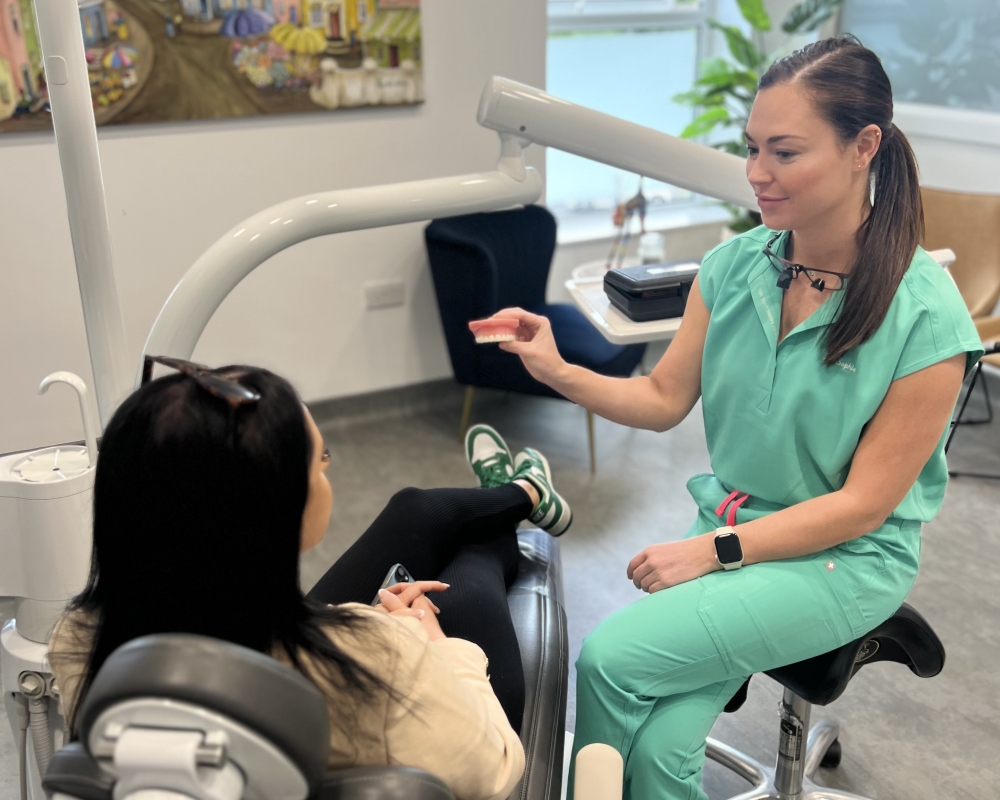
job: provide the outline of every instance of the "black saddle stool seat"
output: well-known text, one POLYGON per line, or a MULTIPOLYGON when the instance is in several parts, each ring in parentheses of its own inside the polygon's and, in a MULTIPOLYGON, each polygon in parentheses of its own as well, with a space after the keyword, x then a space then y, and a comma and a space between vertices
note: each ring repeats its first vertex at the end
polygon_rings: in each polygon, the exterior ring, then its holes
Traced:
MULTIPOLYGON (((746 795, 759 800, 794 797, 798 800, 865 800, 856 795, 818 786, 811 779, 820 765, 836 766, 840 761, 839 726, 827 720, 821 720, 810 729, 810 710, 812 705, 829 705, 843 693, 851 679, 863 666, 881 661, 903 663, 918 677, 933 678, 944 668, 945 652, 942 643, 925 619, 905 602, 894 615, 864 636, 824 654, 765 672, 786 689, 780 709, 779 752, 774 769, 769 769, 745 755, 715 740, 708 739, 707 756, 727 767, 754 784, 754 789, 746 795)), ((745 684, 725 709, 735 711, 747 697, 745 684)))
POLYGON ((923 617, 905 602, 894 615, 865 636, 822 655, 766 672, 766 674, 811 704, 826 705, 837 699, 845 690, 852 677, 865 665, 881 661, 889 661, 904 664, 919 678, 935 677, 943 668, 945 657, 943 644, 923 617))

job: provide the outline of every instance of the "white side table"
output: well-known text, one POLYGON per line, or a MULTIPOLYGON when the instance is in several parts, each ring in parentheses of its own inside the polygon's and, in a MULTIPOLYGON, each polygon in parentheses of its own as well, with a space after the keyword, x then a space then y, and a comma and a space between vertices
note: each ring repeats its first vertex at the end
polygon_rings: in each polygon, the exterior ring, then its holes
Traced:
MULTIPOLYGON (((571 278, 564 283, 575 304, 608 341, 623 345, 658 341, 669 342, 674 337, 681 323, 681 317, 641 322, 632 321, 619 312, 610 302, 603 288, 606 261, 602 260, 584 263, 573 270, 571 278)), ((623 261, 623 266, 634 266, 640 262, 634 258, 623 261)))

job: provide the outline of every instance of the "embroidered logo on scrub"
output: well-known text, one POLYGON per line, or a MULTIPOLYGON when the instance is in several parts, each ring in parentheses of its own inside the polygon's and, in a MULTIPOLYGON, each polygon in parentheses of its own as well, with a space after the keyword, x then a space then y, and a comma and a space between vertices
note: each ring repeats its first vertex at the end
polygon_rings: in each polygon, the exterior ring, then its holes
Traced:
POLYGON ((774 317, 765 297, 763 290, 759 287, 758 290, 758 295, 764 308, 766 315, 776 335, 778 331, 775 324, 774 317))
POLYGON ((848 372, 857 373, 857 369, 855 365, 849 363, 842 360, 840 360, 835 364, 848 372))

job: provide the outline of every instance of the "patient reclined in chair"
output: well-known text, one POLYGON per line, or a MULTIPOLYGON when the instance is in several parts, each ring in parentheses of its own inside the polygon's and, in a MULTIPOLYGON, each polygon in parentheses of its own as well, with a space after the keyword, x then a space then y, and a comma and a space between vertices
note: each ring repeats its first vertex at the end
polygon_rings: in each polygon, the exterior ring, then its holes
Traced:
MULTIPOLYGON (((109 799, 116 779, 127 782, 116 791, 118 798, 145 787, 162 789, 169 746, 189 747, 200 767, 177 779, 180 797, 308 797, 337 798, 395 799, 452 798, 448 785, 423 771, 399 767, 359 767, 327 774, 328 723, 321 698, 313 684, 264 655, 216 640, 178 635, 163 635, 134 640, 110 657, 95 680, 76 719, 79 740, 55 755, 44 782, 47 792, 85 800, 109 799), (195 717, 202 720, 199 737, 179 741, 175 728, 190 732, 195 717)), ((567 643, 556 542, 541 530, 519 533, 521 557, 518 578, 507 594, 521 649, 527 689, 522 735, 527 767, 510 798, 556 800, 560 792, 566 701, 567 643)))

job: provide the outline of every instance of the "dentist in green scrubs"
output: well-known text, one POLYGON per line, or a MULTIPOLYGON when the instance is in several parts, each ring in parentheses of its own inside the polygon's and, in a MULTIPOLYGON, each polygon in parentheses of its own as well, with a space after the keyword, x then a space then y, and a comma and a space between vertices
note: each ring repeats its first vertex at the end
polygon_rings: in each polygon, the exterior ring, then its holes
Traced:
POLYGON ((599 741, 619 749, 625 760, 625 797, 634 800, 701 800, 706 736, 726 704, 750 675, 825 653, 867 633, 898 610, 917 577, 921 526, 940 510, 947 478, 943 439, 964 377, 983 352, 962 298, 947 274, 919 246, 923 223, 915 155, 892 119, 891 85, 876 55, 848 36, 814 43, 775 63, 762 78, 746 131, 748 179, 756 193, 764 225, 718 246, 705 257, 674 341, 650 376, 614 380, 565 363, 557 352, 547 320, 515 308, 496 314, 519 319, 518 341, 500 345, 520 357, 533 376, 602 417, 634 427, 666 432, 682 421, 701 398, 713 474, 693 476, 687 486, 700 511, 684 539, 649 545, 627 565, 627 577, 649 595, 610 616, 587 637, 577 664, 577 720, 574 749, 599 741))

